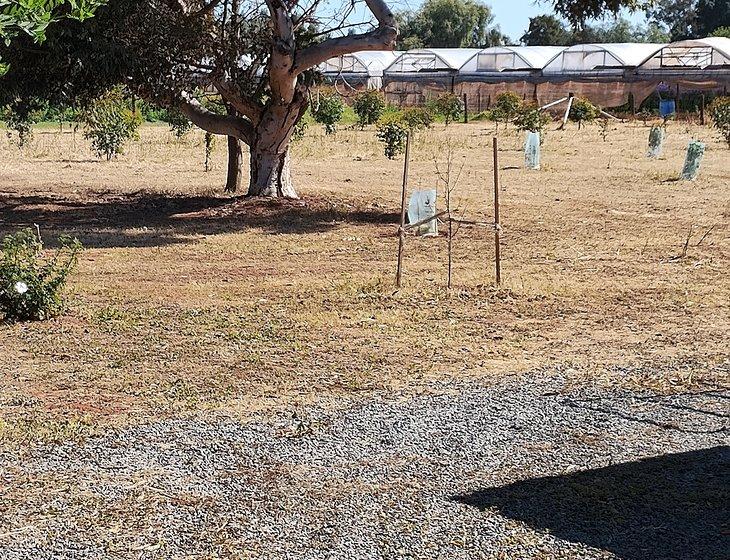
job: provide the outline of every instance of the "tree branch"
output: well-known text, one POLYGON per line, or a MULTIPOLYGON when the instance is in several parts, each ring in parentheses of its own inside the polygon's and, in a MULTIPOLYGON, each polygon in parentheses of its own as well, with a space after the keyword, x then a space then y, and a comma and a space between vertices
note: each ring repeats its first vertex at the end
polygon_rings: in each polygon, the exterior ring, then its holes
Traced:
POLYGON ((220 80, 216 80, 212 83, 216 89, 225 100, 229 103, 240 113, 248 118, 255 124, 260 118, 264 108, 260 103, 253 99, 247 98, 241 95, 232 85, 220 80))
POLYGON ((276 103, 290 103, 294 96, 296 81, 296 74, 292 73, 292 69, 296 50, 294 30, 294 24, 288 9, 283 0, 266 0, 273 28, 274 37, 269 65, 269 78, 272 95, 276 103))
POLYGON ((178 107, 183 114, 194 124, 204 130, 213 134, 232 136, 237 138, 250 145, 254 134, 254 129, 250 122, 245 119, 239 117, 228 115, 219 115, 210 111, 201 105, 194 97, 187 93, 183 93, 178 102, 178 107))
POLYGON ((323 62, 330 58, 359 51, 394 49, 398 31, 396 19, 384 0, 365 0, 367 6, 378 22, 378 27, 366 33, 332 38, 298 51, 295 56, 294 73, 298 74, 323 62))
POLYGON ((209 14, 213 12, 216 7, 220 4, 222 0, 212 0, 207 4, 206 4, 198 10, 190 14, 195 17, 204 16, 209 14))

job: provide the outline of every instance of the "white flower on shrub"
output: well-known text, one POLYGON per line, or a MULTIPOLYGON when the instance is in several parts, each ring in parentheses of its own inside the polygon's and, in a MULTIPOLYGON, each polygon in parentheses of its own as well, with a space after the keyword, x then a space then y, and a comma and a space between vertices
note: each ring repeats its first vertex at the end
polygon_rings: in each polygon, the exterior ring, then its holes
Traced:
POLYGON ((14 286, 15 291, 19 294, 21 295, 25 294, 28 290, 28 286, 25 282, 19 281, 14 286))

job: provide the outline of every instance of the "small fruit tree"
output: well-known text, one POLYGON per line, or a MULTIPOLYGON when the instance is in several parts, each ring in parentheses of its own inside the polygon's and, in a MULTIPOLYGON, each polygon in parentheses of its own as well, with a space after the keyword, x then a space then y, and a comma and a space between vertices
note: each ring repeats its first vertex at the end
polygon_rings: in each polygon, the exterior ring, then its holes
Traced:
POLYGON ((492 112, 493 119, 496 121, 501 121, 505 123, 510 122, 517 116, 523 104, 522 99, 516 93, 508 91, 500 94, 497 97, 492 112))
POLYGON ((462 100, 459 96, 452 93, 446 93, 439 96, 428 105, 431 112, 437 115, 443 116, 447 125, 453 121, 457 121, 463 114, 464 108, 462 100))
POLYGON ((545 127, 551 120, 550 116, 545 112, 540 110, 537 105, 522 105, 513 120, 513 124, 519 129, 517 130, 541 133, 541 142, 543 135, 543 131, 545 127))
POLYGON ((123 151, 123 146, 127 141, 138 138, 138 129, 141 124, 141 116, 137 113, 130 110, 122 88, 118 87, 109 91, 96 100, 84 111, 82 120, 86 127, 85 137, 91 141, 94 152, 100 157, 105 156, 108 162, 123 151))
POLYGON ((361 129, 368 125, 375 124, 382 115, 386 107, 386 102, 382 93, 376 90, 370 90, 359 93, 354 99, 352 107, 357 117, 357 122, 361 129))
POLYGON ((709 113, 713 122, 713 125, 728 144, 728 148, 730 148, 730 97, 726 96, 715 98, 709 109, 709 113))
POLYGON ((315 121, 324 125, 326 135, 332 134, 336 132, 336 125, 342 118, 345 107, 341 97, 336 92, 325 92, 321 93, 312 113, 315 121))
POLYGON ((579 130, 584 122, 591 122, 597 118, 600 113, 598 108, 587 99, 583 98, 574 98, 569 114, 570 121, 571 120, 578 123, 579 130))

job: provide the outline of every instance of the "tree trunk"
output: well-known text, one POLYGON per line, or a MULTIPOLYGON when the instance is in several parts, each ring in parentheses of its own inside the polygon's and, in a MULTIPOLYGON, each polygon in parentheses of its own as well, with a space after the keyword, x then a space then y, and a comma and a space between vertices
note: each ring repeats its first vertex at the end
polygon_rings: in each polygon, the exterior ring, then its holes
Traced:
POLYGON ((294 199, 298 198, 292 182, 290 170, 290 156, 288 147, 281 153, 261 147, 257 142, 251 148, 249 196, 257 196, 290 198, 294 199))
POLYGON ((228 135, 228 156, 227 179, 225 188, 225 192, 234 193, 239 191, 242 183, 242 160, 243 156, 242 152, 241 141, 237 138, 228 135))

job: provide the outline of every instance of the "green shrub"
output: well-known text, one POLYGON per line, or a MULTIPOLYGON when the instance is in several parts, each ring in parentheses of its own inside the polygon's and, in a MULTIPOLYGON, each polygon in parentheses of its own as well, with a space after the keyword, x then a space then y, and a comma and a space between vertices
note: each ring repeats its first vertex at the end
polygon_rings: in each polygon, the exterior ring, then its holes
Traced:
POLYGON ((171 132, 175 135, 176 138, 180 139, 193 129, 194 127, 193 123, 179 110, 169 110, 165 115, 165 120, 168 124, 171 132))
POLYGON ((395 117, 391 117, 386 119, 382 119, 377 126, 377 136, 378 140, 384 143, 384 155, 390 159, 394 159, 398 155, 404 151, 408 132, 408 128, 401 118, 395 117))
POLYGON ((85 137, 91 140, 92 148, 99 158, 105 156, 108 161, 122 153, 124 144, 131 139, 138 139, 137 131, 141 123, 140 115, 131 111, 125 98, 123 89, 118 87, 111 90, 90 104, 83 114, 83 121, 86 127, 85 137))
POLYGON ((21 149, 28 144, 32 138, 33 134, 33 125, 40 122, 43 112, 42 104, 35 100, 26 101, 24 100, 19 100, 6 108, 3 115, 3 119, 6 122, 8 138, 14 138, 11 131, 15 131, 17 135, 16 145, 21 149))
POLYGON ((8 138, 12 138, 11 130, 15 131, 17 135, 17 139, 16 143, 19 148, 24 148, 32 138, 34 122, 26 116, 22 116, 10 111, 6 117, 7 133, 8 138))
POLYGON ((325 92, 319 94, 319 99, 313 112, 313 116, 316 122, 324 125, 326 134, 333 134, 336 130, 336 125, 342 118, 345 107, 344 103, 339 95, 333 92, 325 92))
POLYGON ((596 119, 600 113, 598 108, 587 99, 583 98, 574 98, 569 114, 569 119, 578 123, 578 127, 580 128, 583 122, 590 122, 596 119))
POLYGON ((452 93, 446 93, 439 96, 428 104, 428 108, 432 114, 443 116, 447 125, 451 122, 459 120, 462 117, 464 109, 462 100, 459 96, 452 93))
POLYGON ((521 131, 540 132, 542 137, 544 127, 552 120, 546 112, 540 111, 538 105, 527 105, 527 104, 520 107, 516 115, 513 120, 514 125, 521 131))
POLYGON ((403 110, 400 119, 405 126, 410 130, 423 130, 431 127, 435 118, 428 109, 417 107, 410 107, 403 110))
POLYGON ((49 260, 42 259, 43 241, 30 229, 24 229, 14 235, 9 235, 4 238, 2 244, 2 257, 0 261, 0 313, 6 321, 41 320, 55 316, 63 310, 62 292, 66 284, 68 277, 75 267, 82 247, 78 240, 65 237, 59 238, 59 248, 49 260))
POLYGON ((470 117, 470 120, 475 121, 488 121, 495 120, 491 110, 484 110, 470 117))
POLYGON ((494 105, 491 110, 493 119, 497 121, 510 122, 517 116, 519 111, 523 104, 523 102, 519 95, 513 92, 509 91, 501 93, 497 96, 494 105))
POLYGON ((357 123, 361 128, 376 123, 383 113, 386 107, 386 102, 383 94, 376 90, 370 90, 359 93, 355 96, 352 107, 357 117, 357 123))
POLYGON ((713 122, 713 126, 717 129, 720 134, 725 140, 730 148, 730 97, 726 96, 715 98, 709 108, 709 114, 713 122))

